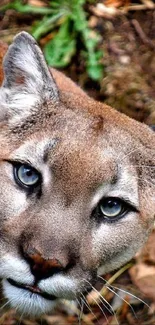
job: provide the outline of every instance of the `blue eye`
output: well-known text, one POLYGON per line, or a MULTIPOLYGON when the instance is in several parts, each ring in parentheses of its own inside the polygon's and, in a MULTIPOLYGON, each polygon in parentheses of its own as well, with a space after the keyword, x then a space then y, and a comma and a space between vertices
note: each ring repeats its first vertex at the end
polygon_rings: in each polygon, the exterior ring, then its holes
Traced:
POLYGON ((14 175, 15 179, 21 186, 23 185, 27 187, 35 187, 40 181, 40 176, 39 172, 32 167, 28 165, 24 164, 18 164, 18 165, 14 167, 14 175))
POLYGON ((127 208, 125 204, 122 200, 118 198, 108 197, 103 199, 99 202, 98 209, 99 213, 105 218, 109 219, 113 219, 119 217, 121 217, 126 210, 127 212, 127 208))

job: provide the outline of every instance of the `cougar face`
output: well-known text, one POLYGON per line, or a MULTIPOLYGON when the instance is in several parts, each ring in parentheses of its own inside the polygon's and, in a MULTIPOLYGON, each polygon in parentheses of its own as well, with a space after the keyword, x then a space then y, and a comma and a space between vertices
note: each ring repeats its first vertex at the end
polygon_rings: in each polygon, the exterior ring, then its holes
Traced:
POLYGON ((94 101, 68 79, 54 70, 50 74, 40 50, 32 37, 23 31, 15 38, 4 59, 4 71, 5 77, 0 92, 0 121, 1 125, 0 138, 0 274, 2 280, 4 294, 13 306, 23 312, 36 315, 51 311, 59 299, 77 299, 81 293, 89 291, 92 283, 96 280, 101 268, 103 273, 113 270, 129 260, 146 240, 154 222, 155 206, 155 138, 153 132, 146 127, 124 116, 103 104, 94 101))

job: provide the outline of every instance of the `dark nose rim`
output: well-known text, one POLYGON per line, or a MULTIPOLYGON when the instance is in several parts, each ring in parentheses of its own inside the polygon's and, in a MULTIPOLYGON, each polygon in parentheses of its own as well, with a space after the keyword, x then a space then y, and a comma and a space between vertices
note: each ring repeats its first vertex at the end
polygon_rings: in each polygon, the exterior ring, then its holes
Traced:
POLYGON ((64 267, 60 261, 58 259, 54 258, 44 258, 40 252, 34 248, 34 249, 27 248, 27 250, 24 250, 22 246, 21 249, 21 251, 22 255, 28 264, 29 264, 31 271, 35 278, 35 282, 38 282, 39 280, 47 278, 56 274, 60 273, 64 271, 66 267, 64 267))

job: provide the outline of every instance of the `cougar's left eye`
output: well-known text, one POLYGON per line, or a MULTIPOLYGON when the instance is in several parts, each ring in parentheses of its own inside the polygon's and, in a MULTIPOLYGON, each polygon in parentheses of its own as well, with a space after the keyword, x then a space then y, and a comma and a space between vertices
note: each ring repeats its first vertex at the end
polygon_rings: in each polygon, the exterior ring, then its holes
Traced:
POLYGON ((19 164, 15 166, 14 167, 14 176, 17 183, 22 186, 22 185, 28 187, 33 187, 37 186, 40 181, 40 176, 39 172, 32 167, 26 164, 19 164))
POLYGON ((124 202, 121 199, 117 198, 109 197, 101 200, 98 205, 98 213, 104 217, 105 218, 111 220, 109 219, 114 219, 118 217, 120 217, 127 211, 127 207, 124 202))

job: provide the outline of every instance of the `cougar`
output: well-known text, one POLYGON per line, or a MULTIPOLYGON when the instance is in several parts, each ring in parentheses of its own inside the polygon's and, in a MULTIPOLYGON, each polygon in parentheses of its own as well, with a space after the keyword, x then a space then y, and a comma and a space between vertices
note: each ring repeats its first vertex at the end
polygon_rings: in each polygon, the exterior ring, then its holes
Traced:
POLYGON ((0 273, 4 295, 19 312, 37 315, 50 312, 61 299, 73 300, 90 290, 91 286, 96 280, 101 271, 104 274, 118 268, 132 258, 137 251, 146 241, 154 223, 155 209, 155 136, 152 130, 148 127, 116 111, 103 103, 96 102, 68 78, 61 73, 53 69, 49 70, 42 53, 32 36, 25 32, 21 32, 15 38, 13 42, 9 47, 3 62, 4 78, 0 91, 0 185, 0 273))

